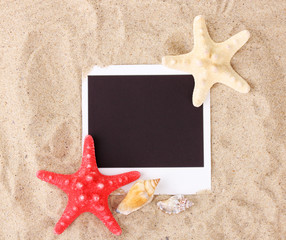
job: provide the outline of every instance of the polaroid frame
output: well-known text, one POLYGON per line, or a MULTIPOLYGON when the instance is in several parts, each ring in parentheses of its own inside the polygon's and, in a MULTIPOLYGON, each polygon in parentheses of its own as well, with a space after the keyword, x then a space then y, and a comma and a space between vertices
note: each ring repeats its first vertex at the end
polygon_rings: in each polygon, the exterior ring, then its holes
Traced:
MULTIPOLYGON (((210 97, 209 94, 203 105, 203 126, 204 148, 204 167, 174 167, 152 168, 99 168, 100 172, 106 175, 114 175, 135 170, 141 172, 141 179, 147 179, 162 178, 156 190, 156 194, 195 194, 200 191, 207 190, 211 190, 211 138, 210 123, 211 125, 210 116, 210 97)), ((105 75, 190 75, 187 73, 167 68, 162 65, 113 65, 105 68, 95 66, 86 77, 83 77, 82 86, 82 141, 88 134, 88 76, 105 75)), ((124 190, 128 190, 133 183, 131 183, 121 188, 124 190)))

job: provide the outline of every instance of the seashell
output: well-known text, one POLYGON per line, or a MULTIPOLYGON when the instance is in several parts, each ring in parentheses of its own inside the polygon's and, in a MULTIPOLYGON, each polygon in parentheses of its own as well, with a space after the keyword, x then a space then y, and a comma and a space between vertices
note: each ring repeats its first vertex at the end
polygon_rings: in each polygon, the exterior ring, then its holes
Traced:
POLYGON ((191 202, 182 195, 175 195, 166 200, 157 202, 157 206, 164 212, 170 214, 177 214, 181 212, 186 210, 186 209, 191 207, 194 204, 191 202))
POLYGON ((161 179, 153 179, 149 180, 139 180, 133 185, 129 191, 126 196, 119 205, 116 211, 122 214, 127 215, 141 208, 152 201, 154 195, 155 189, 158 184, 160 180, 161 179))

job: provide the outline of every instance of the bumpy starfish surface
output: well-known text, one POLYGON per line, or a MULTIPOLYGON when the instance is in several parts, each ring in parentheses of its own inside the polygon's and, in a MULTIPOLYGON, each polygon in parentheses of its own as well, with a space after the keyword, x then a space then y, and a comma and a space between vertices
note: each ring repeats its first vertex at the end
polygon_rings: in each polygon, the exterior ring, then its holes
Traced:
POLYGON ((139 178, 141 173, 134 171, 117 175, 111 176, 102 175, 98 170, 95 157, 94 144, 92 137, 89 134, 85 139, 81 168, 76 173, 69 175, 58 174, 46 171, 38 171, 37 177, 62 189, 68 196, 68 204, 62 216, 56 225, 54 230, 56 234, 61 234, 82 212, 90 212, 97 216, 106 226, 111 232, 119 236, 122 232, 120 227, 114 218, 108 206, 108 195, 115 190, 139 178))
POLYGON ((162 58, 162 63, 168 67, 190 73, 194 76, 195 82, 195 86, 193 94, 193 104, 197 107, 201 106, 205 99, 211 87, 216 83, 222 83, 241 93, 249 93, 250 87, 247 82, 234 71, 230 63, 231 59, 236 52, 246 43, 250 36, 249 31, 245 30, 240 32, 223 42, 219 43, 214 42, 210 37, 203 16, 197 16, 194 20, 193 28, 194 40, 194 49, 189 53, 176 56, 166 56, 162 58))

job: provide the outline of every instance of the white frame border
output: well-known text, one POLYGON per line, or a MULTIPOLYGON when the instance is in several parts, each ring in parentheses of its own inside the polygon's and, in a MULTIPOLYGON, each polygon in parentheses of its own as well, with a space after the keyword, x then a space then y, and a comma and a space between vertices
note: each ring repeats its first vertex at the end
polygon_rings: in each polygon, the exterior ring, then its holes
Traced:
MULTIPOLYGON (((210 96, 209 94, 203 106, 203 120, 204 142, 204 167, 168 168, 99 168, 100 172, 107 175, 113 175, 135 170, 141 172, 141 179, 162 178, 156 190, 156 194, 194 194, 200 191, 207 190, 211 190, 211 132, 210 125, 211 127, 210 110, 210 96)), ((105 68, 101 68, 96 65, 87 76, 83 77, 82 88, 82 141, 85 137, 88 133, 88 76, 97 75, 190 75, 187 73, 167 68, 162 65, 113 65, 105 68)), ((127 191, 133 183, 131 183, 121 188, 126 191, 127 191)))

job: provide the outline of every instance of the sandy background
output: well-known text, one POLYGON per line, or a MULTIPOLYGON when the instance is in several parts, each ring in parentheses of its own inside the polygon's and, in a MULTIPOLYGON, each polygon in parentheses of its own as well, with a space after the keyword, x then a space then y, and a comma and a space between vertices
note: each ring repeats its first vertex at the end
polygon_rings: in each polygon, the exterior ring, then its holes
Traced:
MULTIPOLYGON (((197 0, 187 1, 102 1, 80 0, 58 1, 53 0, 39 1, 30 0, 20 1, 0 1, 0 167, 0 239, 130 239, 143 240, 236 239, 286 239, 286 163, 285 159, 286 107, 286 49, 285 45, 286 29, 286 1, 262 0, 251 1, 217 0, 201 1, 197 0), (182 54, 190 51, 192 47, 192 20, 198 14, 205 15, 210 34, 215 41, 222 41, 241 30, 248 29, 251 33, 250 41, 232 59, 233 67, 250 83, 252 90, 248 95, 239 94, 222 85, 217 85, 211 90, 212 104, 212 193, 188 197, 196 204, 191 209, 177 216, 166 216, 154 204, 165 196, 156 197, 152 203, 141 210, 128 216, 114 214, 124 232, 120 237, 113 236, 96 217, 88 213, 82 214, 59 238, 53 234, 53 229, 68 200, 62 191, 36 178, 36 171, 42 169, 68 174, 76 171, 80 165, 81 157, 81 77, 92 65, 129 64, 159 64, 162 56, 169 54, 182 54)), ((122 198, 113 196, 110 200, 110 205, 113 210, 122 198)))

